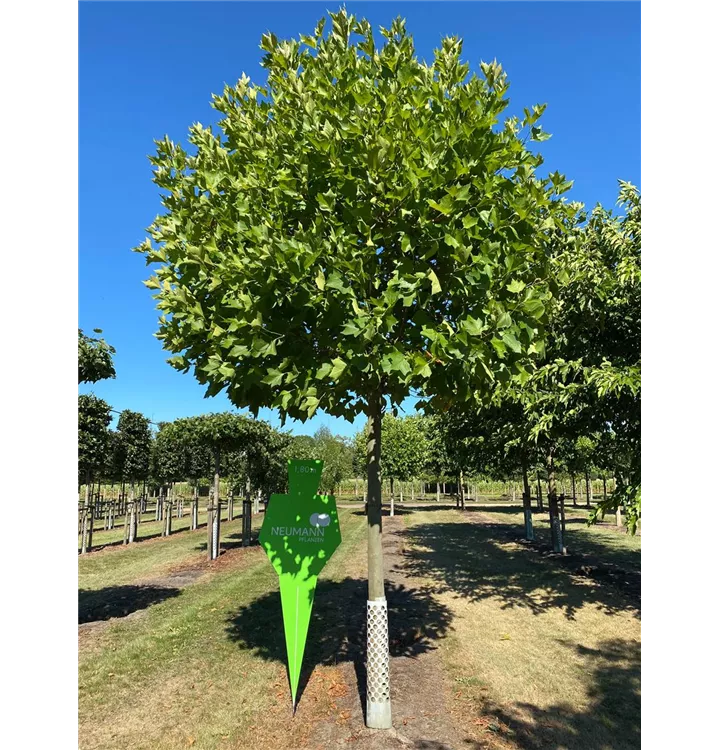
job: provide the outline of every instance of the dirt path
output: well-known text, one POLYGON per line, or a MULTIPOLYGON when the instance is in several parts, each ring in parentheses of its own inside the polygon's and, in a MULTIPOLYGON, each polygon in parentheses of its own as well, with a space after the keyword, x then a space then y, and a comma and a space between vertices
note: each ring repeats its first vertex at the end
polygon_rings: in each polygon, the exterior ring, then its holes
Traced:
MULTIPOLYGON (((346 746, 360 750, 390 750, 407 747, 428 750, 454 750, 465 746, 462 732, 455 724, 450 711, 449 687, 438 652, 431 644, 434 635, 431 622, 426 624, 427 632, 420 634, 422 624, 418 621, 426 611, 431 594, 404 573, 404 543, 398 533, 405 526, 400 516, 384 519, 384 557, 387 588, 400 593, 401 611, 390 613, 389 623, 392 657, 390 663, 393 730, 370 730, 364 725, 363 702, 364 698, 359 689, 365 678, 357 664, 364 654, 364 644, 357 643, 359 659, 354 663, 345 663, 338 667, 342 685, 335 691, 332 715, 340 717, 332 722, 326 720, 316 724, 304 747, 323 750, 346 746)), ((439 604, 434 604, 436 609, 428 619, 437 627, 439 604)), ((365 632, 362 628, 358 635, 363 638, 365 632)))

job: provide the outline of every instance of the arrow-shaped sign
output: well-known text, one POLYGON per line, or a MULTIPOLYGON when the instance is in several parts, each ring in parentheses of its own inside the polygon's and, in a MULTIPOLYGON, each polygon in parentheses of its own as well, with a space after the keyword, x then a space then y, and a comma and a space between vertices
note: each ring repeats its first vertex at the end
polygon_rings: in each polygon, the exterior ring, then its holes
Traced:
POLYGON ((316 494, 319 485, 323 463, 319 461, 289 460, 289 495, 271 495, 260 533, 259 539, 279 577, 280 588, 292 701, 295 708, 300 674, 318 575, 341 542, 341 536, 334 496, 316 494))

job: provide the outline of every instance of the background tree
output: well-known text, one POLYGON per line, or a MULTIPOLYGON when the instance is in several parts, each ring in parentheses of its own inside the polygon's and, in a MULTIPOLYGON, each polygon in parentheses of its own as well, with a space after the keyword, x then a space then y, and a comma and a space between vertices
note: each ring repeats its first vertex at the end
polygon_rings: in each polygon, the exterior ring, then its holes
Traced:
POLYGON ((85 478, 85 503, 89 503, 90 483, 91 476, 99 471, 104 473, 110 445, 110 437, 109 426, 112 419, 109 404, 96 396, 83 394, 77 397, 77 444, 78 454, 77 461, 78 475, 85 478))
POLYGON ((402 418, 397 418, 387 414, 385 425, 382 428, 382 443, 384 467, 384 472, 391 482, 391 493, 393 499, 394 493, 393 484, 395 480, 403 482, 413 479, 424 472, 428 453, 428 443, 425 431, 425 421, 419 416, 412 415, 402 418))
POLYGON ((197 449, 173 422, 164 422, 159 424, 159 428, 152 445, 151 462, 150 472, 152 483, 160 489, 164 486, 177 481, 206 478, 210 477, 210 454, 205 450, 202 455, 205 460, 198 468, 197 472, 193 473, 189 465, 189 458, 193 449, 197 449))
POLYGON ((137 501, 135 495, 135 483, 141 481, 146 481, 149 475, 152 449, 152 437, 149 420, 140 413, 129 410, 123 410, 118 418, 116 449, 122 470, 123 482, 130 481, 129 526, 126 542, 134 542, 137 538, 139 523, 142 507, 142 499, 137 501))
POLYGON ((122 471, 123 477, 131 482, 133 489, 135 482, 146 480, 149 475, 152 450, 152 433, 150 427, 150 421, 140 413, 129 410, 123 410, 118 418, 117 434, 121 453, 122 471))
POLYGON ((318 457, 324 462, 322 474, 321 489, 331 494, 335 494, 338 487, 343 480, 352 476, 353 458, 353 448, 350 442, 338 436, 333 435, 329 429, 321 426, 313 436, 319 450, 318 457))
MULTIPOLYGON (((428 455, 428 443, 422 417, 415 415, 399 418, 387 413, 384 417, 382 427, 382 472, 390 481, 391 509, 390 514, 394 515, 394 481, 404 482, 411 480, 423 473, 425 469, 428 455)), ((362 454, 366 454, 369 433, 366 427, 361 433, 357 448, 362 454)))
MULTIPOLYGON (((438 500, 440 496, 441 482, 448 476, 450 463, 450 459, 447 453, 447 446, 444 432, 440 428, 438 415, 431 415, 425 418, 424 426, 427 442, 424 475, 428 478, 436 480, 436 495, 438 500)), ((463 408, 462 404, 454 408, 463 408)))
MULTIPOLYGON (((193 371, 210 396, 225 390, 233 404, 254 410, 270 406, 303 421, 318 409, 350 419, 364 411, 369 423, 368 465, 369 601, 382 612, 386 606, 381 545, 381 420, 387 403, 398 405, 416 388, 431 409, 479 398, 495 378, 506 378, 542 348, 543 326, 550 295, 546 247, 562 227, 555 210, 569 183, 557 173, 540 180, 534 172, 543 161, 525 143, 549 138, 538 124, 543 105, 498 124, 507 103, 508 80, 500 65, 481 63, 481 78, 460 61, 461 41, 444 38, 430 65, 419 61, 401 18, 382 31, 384 46, 377 47, 369 23, 342 12, 331 14, 331 29, 323 36, 323 19, 311 37, 279 42, 272 33, 262 37, 267 85, 252 85, 246 76, 213 98, 213 107, 223 116, 217 133, 196 124, 189 130, 193 156, 165 136, 152 160, 164 210, 151 226, 149 239, 137 249, 160 266, 148 286, 157 290, 161 338, 175 368, 193 371)), ((390 727, 390 704, 383 674, 368 687, 367 720, 369 726, 390 727)), ((387 651, 388 629, 369 631, 369 650, 387 651)))
MULTIPOLYGON (((552 248, 551 261, 555 300, 549 311, 546 344, 538 367, 530 372, 519 372, 497 388, 495 398, 505 415, 518 408, 529 438, 544 461, 548 483, 549 507, 554 545, 557 550, 562 547, 556 515, 557 504, 556 467, 561 458, 560 450, 566 451, 565 462, 569 469, 583 474, 587 487, 587 502, 590 503, 591 475, 595 468, 598 444, 605 444, 604 436, 611 435, 610 446, 626 445, 626 451, 637 463, 640 455, 640 197, 633 186, 622 183, 618 202, 628 206, 627 216, 616 220, 599 206, 592 214, 586 226, 580 226, 584 216, 577 210, 565 216, 575 230, 558 240, 552 248)), ((590 517, 591 522, 608 507, 615 507, 617 500, 606 498, 590 517)), ((637 474, 635 469, 630 473, 635 483, 637 474)))
MULTIPOLYGON (((115 371, 112 357, 116 353, 114 348, 101 339, 89 337, 78 328, 78 383, 93 383, 106 378, 115 378, 115 371)), ((95 328, 94 333, 102 333, 101 329, 95 328)))
POLYGON ((353 443, 331 433, 327 427, 320 427, 313 436, 296 436, 292 441, 290 452, 292 458, 320 460, 324 462, 320 487, 320 491, 335 495, 336 489, 343 480, 352 476, 354 469, 354 447, 353 443))
POLYGON ((208 559, 215 559, 219 554, 220 526, 220 481, 223 457, 238 453, 246 455, 250 479, 269 487, 273 484, 280 487, 279 468, 281 459, 276 455, 290 443, 287 437, 278 435, 268 424, 234 413, 227 412, 216 414, 209 414, 177 420, 172 424, 178 439, 191 451, 198 446, 210 452, 212 460, 214 498, 208 518, 208 559))

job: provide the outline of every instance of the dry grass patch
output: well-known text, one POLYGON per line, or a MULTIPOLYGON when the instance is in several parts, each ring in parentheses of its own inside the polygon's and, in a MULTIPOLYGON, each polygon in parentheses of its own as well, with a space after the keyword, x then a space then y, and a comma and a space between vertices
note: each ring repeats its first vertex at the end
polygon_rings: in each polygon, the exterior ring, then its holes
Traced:
POLYGON ((636 604, 611 588, 570 573, 549 557, 541 557, 519 544, 506 541, 499 523, 466 523, 468 515, 454 511, 418 512, 407 516, 406 538, 410 546, 405 568, 428 583, 437 598, 454 612, 453 633, 440 643, 441 654, 454 682, 456 710, 468 735, 479 747, 560 748, 591 750, 634 748, 639 747, 640 719, 639 679, 640 621, 636 604))

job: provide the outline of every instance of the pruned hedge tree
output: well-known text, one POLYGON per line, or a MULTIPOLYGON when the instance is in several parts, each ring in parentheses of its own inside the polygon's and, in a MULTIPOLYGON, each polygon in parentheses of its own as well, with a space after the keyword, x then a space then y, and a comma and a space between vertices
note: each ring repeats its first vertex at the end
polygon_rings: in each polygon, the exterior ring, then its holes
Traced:
POLYGON ((221 511, 220 480, 223 460, 238 454, 245 456, 247 477, 272 490, 277 482, 286 481, 286 470, 284 480, 278 478, 283 461, 276 456, 285 448, 289 441, 288 436, 280 436, 266 423, 234 413, 225 412, 175 420, 170 427, 173 438, 184 445, 190 454, 199 448, 208 451, 212 459, 213 485, 213 498, 208 509, 208 557, 211 561, 219 556, 221 532, 221 511))
POLYGON ((90 494, 90 483, 95 472, 103 467, 109 443, 109 434, 108 427, 111 421, 110 406, 106 402, 91 394, 87 394, 78 396, 78 464, 80 481, 85 483, 85 495, 81 533, 81 554, 90 551, 92 544, 92 512, 90 494))
POLYGON ((130 482, 130 496, 127 512, 125 543, 131 543, 137 540, 141 511, 142 492, 138 500, 136 496, 136 484, 141 481, 144 485, 149 476, 152 447, 152 437, 149 420, 140 413, 129 410, 123 410, 119 416, 117 428, 117 447, 122 473, 123 483, 130 482))

